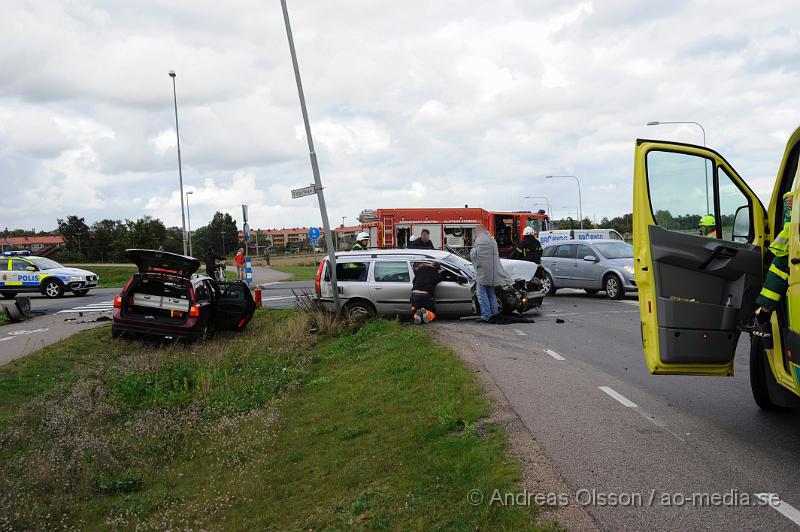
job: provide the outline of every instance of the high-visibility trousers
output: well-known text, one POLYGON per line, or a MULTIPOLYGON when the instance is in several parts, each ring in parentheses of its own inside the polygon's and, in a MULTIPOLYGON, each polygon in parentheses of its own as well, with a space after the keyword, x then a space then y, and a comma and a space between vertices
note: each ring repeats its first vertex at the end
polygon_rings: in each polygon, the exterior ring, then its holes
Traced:
POLYGON ((789 259, 787 254, 783 256, 776 256, 773 260, 769 268, 761 291, 756 300, 756 304, 760 307, 766 308, 770 311, 774 311, 782 297, 786 292, 788 287, 789 267, 789 259))

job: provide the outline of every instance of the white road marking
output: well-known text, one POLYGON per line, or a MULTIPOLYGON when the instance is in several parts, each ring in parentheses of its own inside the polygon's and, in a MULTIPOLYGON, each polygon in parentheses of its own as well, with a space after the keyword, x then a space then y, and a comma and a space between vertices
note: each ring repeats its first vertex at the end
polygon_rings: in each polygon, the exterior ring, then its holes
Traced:
POLYGON ((768 502, 769 506, 786 517, 797 525, 800 525, 800 511, 777 497, 777 494, 773 493, 758 493, 754 495, 764 502, 768 502))
POLYGON ((554 351, 553 351, 549 349, 544 349, 544 352, 556 360, 561 361, 567 360, 564 357, 554 351))
POLYGON ((515 333, 521 336, 526 336, 526 333, 518 329, 513 329, 515 333))
POLYGON ((631 408, 636 408, 637 405, 620 394, 611 388, 607 386, 600 386, 599 389, 610 396, 616 400, 624 406, 631 408))
POLYGON ((295 296, 274 296, 276 297, 271 297, 263 298, 262 296, 262 301, 273 301, 289 299, 294 299, 295 296))
POLYGON ((0 342, 8 341, 14 339, 14 336, 9 336, 1 338, 0 337, 0 342))
POLYGON ((81 313, 84 312, 101 312, 113 309, 114 302, 115 301, 111 300, 109 301, 93 303, 75 307, 57 312, 56 314, 81 313))

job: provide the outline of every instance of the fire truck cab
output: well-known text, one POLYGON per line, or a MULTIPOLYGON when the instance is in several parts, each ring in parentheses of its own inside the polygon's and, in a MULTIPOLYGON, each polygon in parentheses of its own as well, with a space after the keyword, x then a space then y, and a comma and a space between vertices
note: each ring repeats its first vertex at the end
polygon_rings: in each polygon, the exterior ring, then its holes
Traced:
POLYGON ((495 212, 479 208, 465 208, 417 208, 381 209, 370 211, 372 215, 360 221, 378 226, 379 238, 373 241, 375 246, 386 249, 404 248, 409 246, 411 235, 419 237, 423 230, 428 229, 434 249, 452 248, 457 250, 471 248, 474 236, 474 229, 481 224, 486 226, 497 241, 501 254, 508 255, 521 238, 525 227, 529 226, 538 231, 548 229, 549 218, 546 212, 517 211, 495 212))

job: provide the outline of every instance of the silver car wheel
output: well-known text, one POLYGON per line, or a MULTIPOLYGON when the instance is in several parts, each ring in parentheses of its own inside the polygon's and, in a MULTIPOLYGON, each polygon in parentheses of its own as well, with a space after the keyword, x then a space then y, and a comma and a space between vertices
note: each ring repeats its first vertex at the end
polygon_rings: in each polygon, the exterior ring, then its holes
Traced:
POLYGON ((619 290, 619 282, 615 276, 612 275, 607 278, 606 283, 606 292, 609 298, 614 299, 617 297, 619 290))

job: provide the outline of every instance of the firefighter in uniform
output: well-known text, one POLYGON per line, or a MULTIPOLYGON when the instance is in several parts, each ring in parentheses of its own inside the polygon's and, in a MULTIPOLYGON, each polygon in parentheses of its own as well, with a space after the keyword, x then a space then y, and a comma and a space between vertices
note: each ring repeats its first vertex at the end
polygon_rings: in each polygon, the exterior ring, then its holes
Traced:
POLYGON ((543 250, 541 244, 536 237, 533 227, 527 226, 523 232, 523 238, 515 248, 510 258, 518 260, 531 261, 529 262, 540 263, 543 250))
POLYGON ((717 238, 716 225, 716 218, 712 215, 706 215, 701 217, 699 225, 703 235, 708 237, 717 238))
POLYGON ((793 192, 789 191, 783 196, 784 208, 784 226, 769 247, 774 256, 768 271, 761 291, 755 302, 759 309, 755 317, 741 329, 762 338, 771 338, 771 331, 770 318, 788 287, 789 269, 789 252, 791 212, 793 201, 793 192))
POLYGON ((353 245, 352 248, 353 251, 362 250, 367 250, 369 245, 370 238, 368 233, 362 231, 357 235, 356 240, 353 245))

